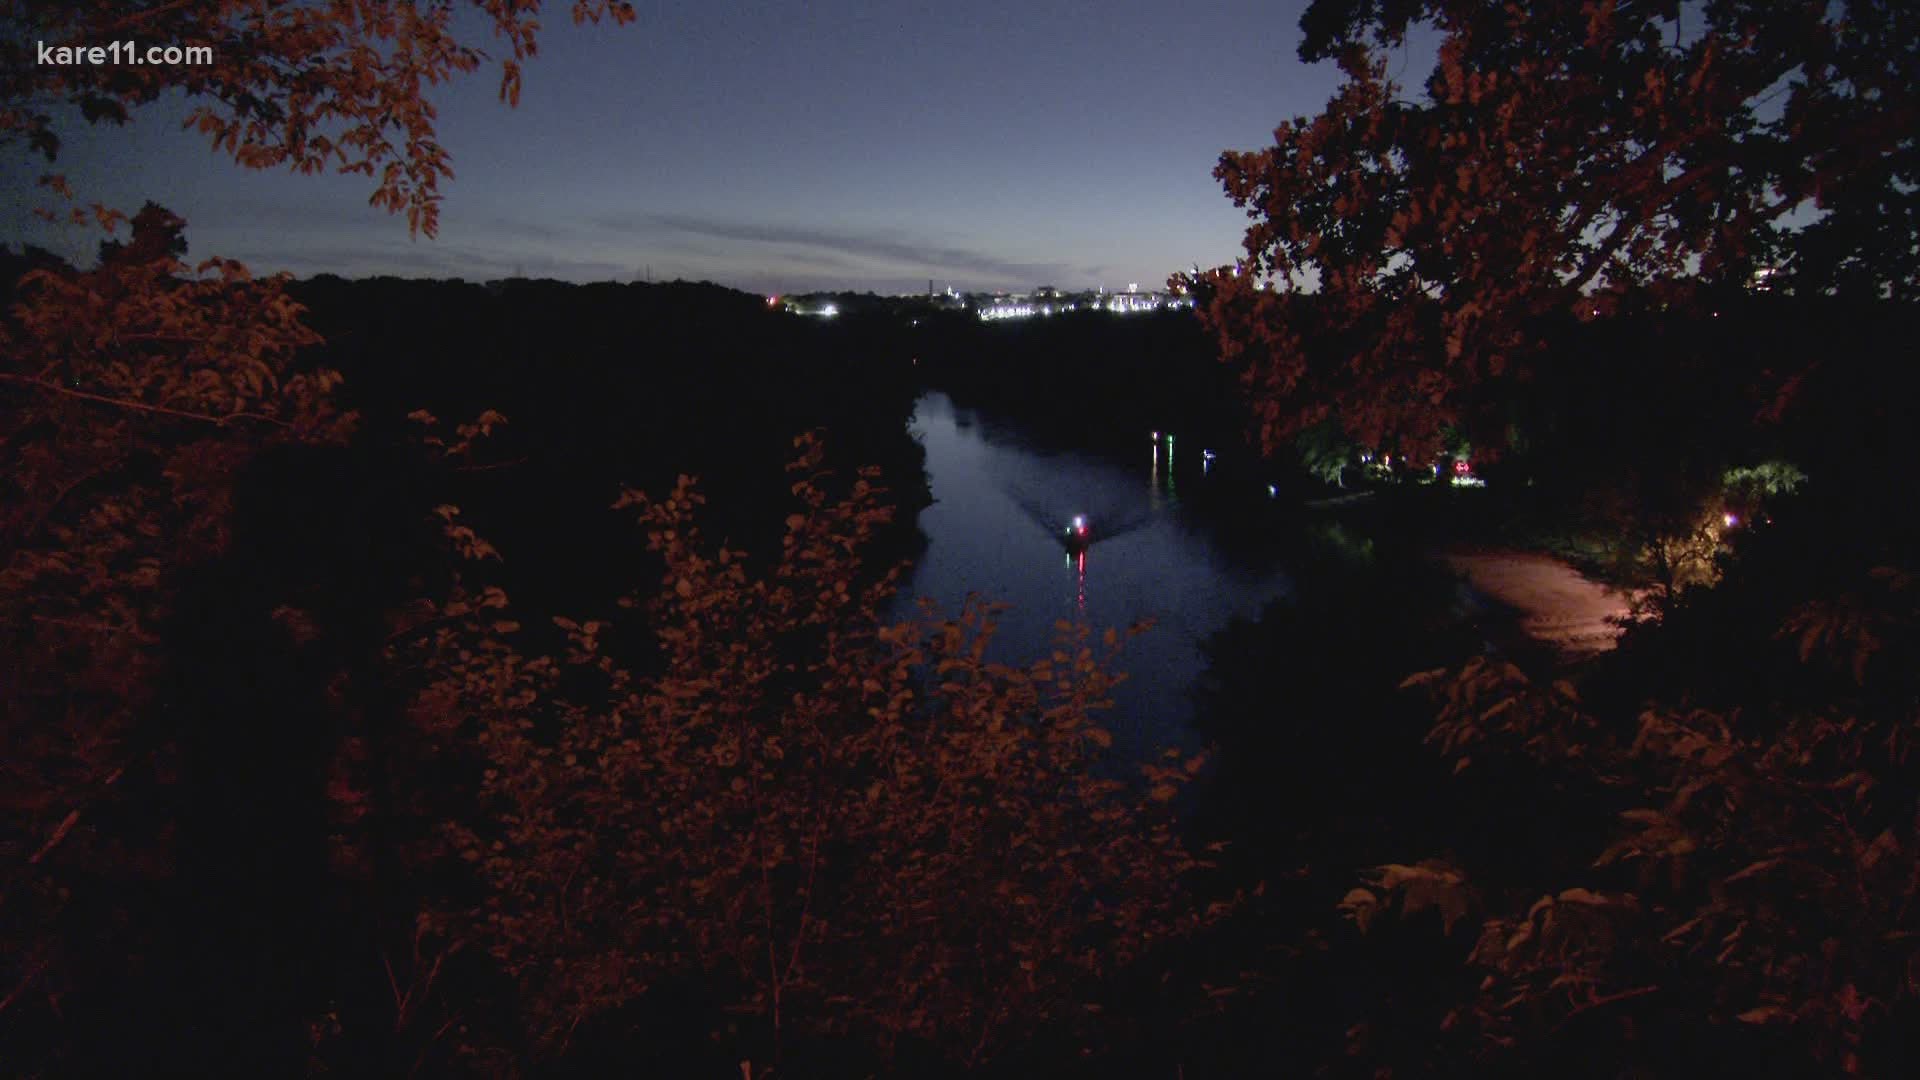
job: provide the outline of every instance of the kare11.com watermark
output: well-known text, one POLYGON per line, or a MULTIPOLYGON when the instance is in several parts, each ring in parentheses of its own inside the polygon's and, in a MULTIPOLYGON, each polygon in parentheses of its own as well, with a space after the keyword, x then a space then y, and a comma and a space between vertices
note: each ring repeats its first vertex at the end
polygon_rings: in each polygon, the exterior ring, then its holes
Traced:
POLYGON ((207 45, 151 45, 143 47, 132 41, 118 41, 103 45, 52 45, 37 41, 37 64, 45 66, 94 66, 117 65, 204 66, 214 64, 214 49, 207 45))

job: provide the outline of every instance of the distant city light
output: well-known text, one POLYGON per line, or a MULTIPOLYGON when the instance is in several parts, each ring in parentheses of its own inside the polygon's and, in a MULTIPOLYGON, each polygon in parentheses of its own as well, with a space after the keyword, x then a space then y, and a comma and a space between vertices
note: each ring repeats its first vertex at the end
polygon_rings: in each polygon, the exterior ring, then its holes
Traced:
MULTIPOLYGON (((1195 305, 1193 299, 1158 293, 1130 293, 1107 294, 1102 290, 1100 294, 1104 299, 1092 301, 1092 310, 1102 310, 1117 314, 1127 314, 1186 308, 1191 310, 1195 305)), ((1079 302, 1062 303, 1035 303, 1025 298, 1016 296, 999 298, 979 308, 977 314, 982 321, 992 321, 1050 316, 1065 311, 1079 311, 1079 302)), ((1135 283, 1129 289, 1138 289, 1135 283)))

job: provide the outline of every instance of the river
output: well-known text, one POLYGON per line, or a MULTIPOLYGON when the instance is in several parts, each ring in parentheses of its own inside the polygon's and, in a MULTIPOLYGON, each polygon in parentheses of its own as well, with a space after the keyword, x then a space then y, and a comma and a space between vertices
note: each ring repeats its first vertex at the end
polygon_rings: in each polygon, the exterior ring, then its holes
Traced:
POLYGON ((913 426, 924 447, 933 503, 919 514, 920 527, 930 540, 901 598, 929 597, 952 613, 970 592, 1012 605, 1000 618, 994 659, 1019 663, 1048 652, 1058 619, 1085 621, 1098 631, 1150 617, 1154 627, 1128 645, 1120 666, 1130 678, 1118 688, 1109 724, 1123 753, 1145 754, 1160 746, 1193 747, 1191 683, 1207 664, 1200 643, 1236 615, 1250 617, 1290 587, 1287 575, 1259 545, 1225 535, 1223 520, 1260 521, 1260 515, 1219 513, 1231 497, 1212 487, 1214 471, 1195 447, 1140 431, 1135 452, 1046 449, 1012 425, 954 404, 945 394, 929 393, 918 402, 913 426), (1085 515, 1093 542, 1082 554, 1070 555, 1057 536, 1077 515, 1085 515))

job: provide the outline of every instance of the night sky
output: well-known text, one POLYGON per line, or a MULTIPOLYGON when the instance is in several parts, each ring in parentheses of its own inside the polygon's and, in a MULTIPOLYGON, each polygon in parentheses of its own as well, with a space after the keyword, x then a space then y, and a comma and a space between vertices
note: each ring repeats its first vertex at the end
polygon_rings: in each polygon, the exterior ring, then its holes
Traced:
MULTIPOLYGON (((638 21, 624 28, 571 26, 564 2, 552 2, 518 110, 497 102, 497 70, 489 67, 438 92, 441 140, 454 158, 437 241, 409 240, 403 219, 368 207, 366 178, 244 171, 177 124, 187 105, 169 100, 147 109, 128 132, 65 125, 67 146, 58 164, 82 198, 133 209, 150 198, 187 217, 193 257, 232 255, 262 270, 492 279, 518 273, 571 280, 706 279, 762 293, 831 289, 921 292, 929 280, 960 289, 1159 286, 1172 271, 1233 260, 1245 221, 1209 175, 1221 150, 1266 146, 1277 122, 1320 109, 1336 82, 1332 65, 1303 66, 1295 56, 1301 0, 1176 5, 1125 0, 1087 5, 970 3, 670 4, 640 0, 638 21)), ((13 201, 4 210, 8 232, 82 259, 98 238, 49 230, 13 201)), ((24 174, 0 177, 19 192, 24 174)))

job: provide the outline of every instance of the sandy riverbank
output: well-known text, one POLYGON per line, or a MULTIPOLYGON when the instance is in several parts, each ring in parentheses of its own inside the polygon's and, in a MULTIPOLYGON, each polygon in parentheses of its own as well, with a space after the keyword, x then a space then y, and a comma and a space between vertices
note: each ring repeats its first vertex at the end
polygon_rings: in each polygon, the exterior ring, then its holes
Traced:
POLYGON ((1453 570, 1464 575, 1473 589, 1516 613, 1520 630, 1530 638, 1571 656, 1612 650, 1623 629, 1614 621, 1629 615, 1629 596, 1585 577, 1566 563, 1547 555, 1521 551, 1468 549, 1445 552, 1440 556, 1453 570))

